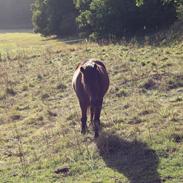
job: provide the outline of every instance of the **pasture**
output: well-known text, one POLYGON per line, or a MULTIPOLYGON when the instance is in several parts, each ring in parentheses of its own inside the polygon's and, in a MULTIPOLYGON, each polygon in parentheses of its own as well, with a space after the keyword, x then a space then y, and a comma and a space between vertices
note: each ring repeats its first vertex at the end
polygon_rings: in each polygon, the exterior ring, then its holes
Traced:
POLYGON ((100 45, 96 43, 85 42, 81 43, 67 44, 55 39, 42 37, 38 35, 29 33, 11 33, 7 34, 0 34, 0 182, 25 182, 44 183, 59 182, 68 183, 72 182, 77 183, 157 183, 161 182, 170 183, 183 183, 183 54, 183 41, 157 46, 146 44, 142 46, 136 43, 100 45), (80 110, 77 99, 71 86, 72 75, 78 63, 88 58, 97 58, 103 60, 108 70, 111 82, 109 91, 104 99, 104 104, 101 115, 102 134, 96 141, 93 137, 93 130, 89 128, 89 133, 84 136, 80 134, 80 110))

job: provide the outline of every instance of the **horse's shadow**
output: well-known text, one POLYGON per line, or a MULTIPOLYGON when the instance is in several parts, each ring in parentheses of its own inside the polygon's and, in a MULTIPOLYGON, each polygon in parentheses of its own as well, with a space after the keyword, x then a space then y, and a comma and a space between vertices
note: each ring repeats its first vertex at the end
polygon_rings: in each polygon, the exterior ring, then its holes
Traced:
POLYGON ((107 166, 121 173, 128 178, 129 182, 132 183, 161 183, 161 180, 159 175, 157 171, 157 167, 159 163, 159 161, 158 156, 157 156, 155 151, 151 149, 144 143, 138 141, 134 141, 130 142, 120 138, 116 135, 108 134, 104 133, 97 139, 96 143, 100 154, 104 160, 107 166))

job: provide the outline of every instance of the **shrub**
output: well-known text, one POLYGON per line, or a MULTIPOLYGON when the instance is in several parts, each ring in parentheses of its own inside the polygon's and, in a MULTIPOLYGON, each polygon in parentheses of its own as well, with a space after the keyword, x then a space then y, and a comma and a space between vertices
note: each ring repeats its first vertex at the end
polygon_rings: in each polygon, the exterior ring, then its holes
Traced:
MULTIPOLYGON (((136 6, 136 0, 91 0, 93 1, 88 1, 87 9, 83 10, 81 8, 80 14, 77 19, 77 21, 81 30, 86 32, 89 34, 94 33, 100 37, 105 37, 107 38, 114 37, 131 36, 139 33, 144 33, 158 30, 163 27, 168 26, 175 21, 176 17, 176 9, 173 3, 164 3, 160 0, 146 0, 141 7, 136 6)), ((82 1, 79 5, 82 7, 83 6, 82 1)))
POLYGON ((32 17, 33 23, 34 31, 42 33, 44 35, 56 35, 60 36, 62 35, 66 36, 71 35, 77 32, 77 28, 75 20, 76 14, 75 8, 72 0, 35 0, 33 7, 33 19, 32 17))

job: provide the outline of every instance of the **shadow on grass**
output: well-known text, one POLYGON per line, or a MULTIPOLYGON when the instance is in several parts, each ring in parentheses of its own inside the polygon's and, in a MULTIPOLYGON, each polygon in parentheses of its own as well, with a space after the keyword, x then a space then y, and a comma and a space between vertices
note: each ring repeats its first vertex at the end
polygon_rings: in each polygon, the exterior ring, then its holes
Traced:
POLYGON ((117 171, 127 177, 130 183, 161 183, 161 180, 159 175, 157 171, 157 169, 159 162, 158 156, 157 156, 155 151, 151 149, 144 143, 137 141, 127 141, 115 135, 104 133, 97 139, 96 143, 100 154, 104 160, 107 166, 117 171))
POLYGON ((42 40, 43 42, 52 40, 56 40, 56 41, 65 43, 66 44, 72 45, 73 44, 80 43, 86 40, 84 38, 74 37, 63 37, 63 38, 56 36, 50 36, 48 37, 44 37, 46 38, 42 40))

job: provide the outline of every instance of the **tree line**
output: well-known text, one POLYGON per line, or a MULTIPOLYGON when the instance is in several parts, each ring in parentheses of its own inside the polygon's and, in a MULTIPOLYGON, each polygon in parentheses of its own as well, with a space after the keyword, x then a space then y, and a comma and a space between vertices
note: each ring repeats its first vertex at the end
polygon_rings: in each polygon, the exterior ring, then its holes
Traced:
POLYGON ((67 36, 74 35, 78 34, 95 38, 119 38, 125 36, 132 36, 140 34, 145 34, 153 31, 157 31, 170 25, 177 19, 177 8, 181 5, 183 5, 183 0, 35 0, 33 6, 33 15, 32 19, 33 23, 34 31, 42 34, 46 36, 48 35, 67 36))

